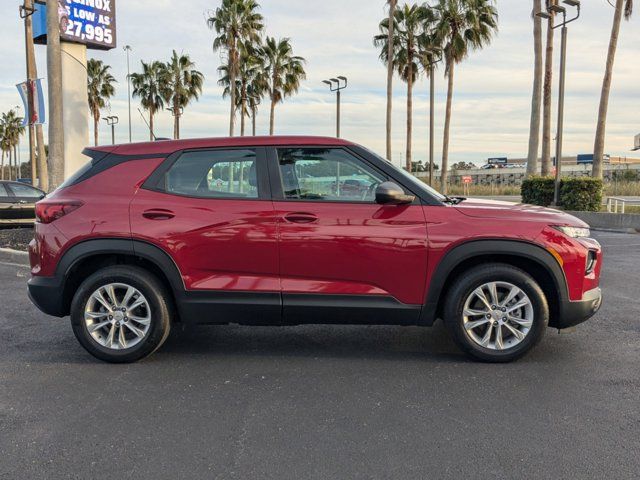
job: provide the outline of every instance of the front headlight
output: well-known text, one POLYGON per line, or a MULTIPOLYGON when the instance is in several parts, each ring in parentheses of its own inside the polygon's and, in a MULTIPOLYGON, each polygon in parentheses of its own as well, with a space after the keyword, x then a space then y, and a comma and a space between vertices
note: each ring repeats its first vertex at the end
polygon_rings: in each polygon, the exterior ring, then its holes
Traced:
POLYGON ((563 233, 569 237, 574 238, 579 238, 590 237, 590 229, 581 227, 561 226, 553 226, 551 227, 563 233))

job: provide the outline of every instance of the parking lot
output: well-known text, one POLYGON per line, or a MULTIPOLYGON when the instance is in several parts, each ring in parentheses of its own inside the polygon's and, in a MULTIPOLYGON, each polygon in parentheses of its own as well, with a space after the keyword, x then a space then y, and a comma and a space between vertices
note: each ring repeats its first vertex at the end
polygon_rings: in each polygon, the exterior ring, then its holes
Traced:
POLYGON ((561 335, 550 329, 541 345, 523 360, 506 366, 472 363, 455 349, 441 324, 432 329, 392 327, 313 326, 280 328, 203 327, 187 331, 174 330, 165 347, 149 360, 134 365, 103 365, 84 352, 73 336, 68 321, 49 318, 38 312, 25 296, 28 271, 19 261, 0 260, 0 479, 65 478, 199 478, 218 479, 485 478, 519 478, 636 479, 640 467, 640 235, 598 233, 606 254, 602 283, 606 302, 598 315, 571 334, 561 335))

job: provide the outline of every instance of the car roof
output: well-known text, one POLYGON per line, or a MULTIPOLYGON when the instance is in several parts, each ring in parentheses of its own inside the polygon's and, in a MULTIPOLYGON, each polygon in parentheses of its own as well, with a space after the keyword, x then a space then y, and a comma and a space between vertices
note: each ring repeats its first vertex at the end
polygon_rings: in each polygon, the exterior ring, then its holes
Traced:
POLYGON ((333 137, 309 136, 246 136, 244 137, 229 137, 173 140, 160 140, 153 142, 148 142, 125 144, 110 146, 89 147, 90 150, 94 150, 117 153, 119 155, 165 155, 182 150, 196 148, 239 147, 284 146, 344 146, 355 145, 351 142, 333 137))

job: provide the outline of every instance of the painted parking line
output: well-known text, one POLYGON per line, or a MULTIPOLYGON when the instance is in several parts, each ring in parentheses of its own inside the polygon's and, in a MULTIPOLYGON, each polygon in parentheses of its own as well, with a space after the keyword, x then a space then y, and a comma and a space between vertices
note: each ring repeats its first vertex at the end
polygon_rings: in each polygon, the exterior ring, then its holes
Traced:
POLYGON ((0 265, 4 266, 17 267, 25 268, 30 269, 30 267, 29 265, 21 264, 6 262, 0 262, 0 265))

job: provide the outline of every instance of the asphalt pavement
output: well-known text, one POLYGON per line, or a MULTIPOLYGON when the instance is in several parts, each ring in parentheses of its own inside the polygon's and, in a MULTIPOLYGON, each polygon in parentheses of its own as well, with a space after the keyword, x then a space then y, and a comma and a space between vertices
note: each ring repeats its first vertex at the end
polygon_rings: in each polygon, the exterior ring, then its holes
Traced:
POLYGON ((603 276, 604 306, 598 315, 571 334, 561 335, 550 329, 539 347, 519 362, 506 365, 474 364, 459 353, 440 324, 433 328, 324 326, 269 328, 220 326, 173 332, 165 346, 151 358, 138 364, 117 366, 100 363, 85 353, 73 337, 68 319, 54 319, 39 313, 26 297, 27 272, 20 257, 0 257, 0 479, 369 479, 604 479, 638 479, 640 465, 640 235, 598 233, 606 254, 603 276))

